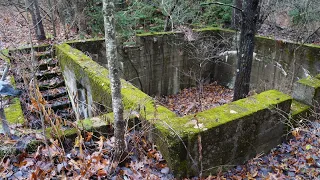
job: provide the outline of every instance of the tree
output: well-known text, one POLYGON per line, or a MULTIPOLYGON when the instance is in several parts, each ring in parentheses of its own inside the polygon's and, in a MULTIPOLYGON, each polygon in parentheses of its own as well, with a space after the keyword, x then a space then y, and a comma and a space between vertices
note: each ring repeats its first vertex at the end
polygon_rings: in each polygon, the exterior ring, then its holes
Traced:
MULTIPOLYGON (((240 27, 241 21, 241 11, 237 10, 239 9, 233 8, 232 13, 232 28, 234 29, 238 29, 240 27)), ((233 3, 234 6, 240 9, 242 9, 242 0, 234 0, 233 3)))
POLYGON ((237 100, 246 97, 249 91, 250 80, 251 68, 252 64, 255 41, 256 26, 259 15, 260 8, 259 5, 259 0, 244 0, 243 4, 242 17, 241 29, 240 38, 239 50, 238 54, 237 71, 235 83, 234 94, 233 100, 237 100))
POLYGON ((115 5, 113 0, 103 0, 103 11, 104 21, 105 33, 106 53, 106 57, 108 61, 109 76, 111 83, 112 105, 114 116, 114 125, 115 147, 115 153, 118 158, 126 149, 126 145, 124 137, 125 133, 125 122, 123 116, 123 108, 121 92, 120 70, 119 63, 117 60, 117 52, 115 32, 115 20, 114 15, 115 9, 115 5))
POLYGON ((45 40, 46 38, 43 25, 42 22, 42 16, 41 18, 39 7, 38 0, 26 0, 25 3, 27 9, 31 15, 33 24, 35 30, 36 36, 38 40, 45 40))
POLYGON ((55 22, 54 13, 55 9, 54 6, 52 6, 51 0, 47 0, 48 5, 50 13, 50 19, 52 24, 53 32, 53 36, 56 37, 56 29, 55 22))

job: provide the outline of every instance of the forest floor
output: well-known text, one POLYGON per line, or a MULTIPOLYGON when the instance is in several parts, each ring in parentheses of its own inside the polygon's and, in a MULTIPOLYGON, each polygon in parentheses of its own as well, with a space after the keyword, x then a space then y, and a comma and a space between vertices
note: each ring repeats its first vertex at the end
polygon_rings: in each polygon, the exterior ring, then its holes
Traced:
MULTIPOLYGON (((112 150, 115 138, 111 137, 107 139, 102 137, 96 137, 90 132, 85 133, 84 137, 79 141, 71 142, 72 146, 71 150, 66 151, 57 140, 50 140, 50 147, 39 146, 36 152, 30 153, 26 153, 22 151, 18 155, 12 156, 8 156, 0 161, 0 178, 16 179, 37 178, 45 177, 53 179, 74 178, 79 179, 80 177, 96 179, 100 178, 119 179, 173 179, 174 177, 167 166, 165 161, 157 150, 155 146, 147 142, 142 132, 132 131, 127 133, 126 140, 128 145, 129 153, 124 157, 122 162, 117 162, 113 161, 113 157, 112 150)), ((272 150, 270 153, 258 155, 244 164, 232 167, 229 171, 220 173, 204 178, 208 179, 320 179, 320 122, 316 121, 305 127, 301 127, 292 131, 292 136, 288 140, 272 150)), ((0 50, 7 48, 15 48, 29 45, 28 25, 20 13, 15 10, 0 8, 0 50)), ((228 101, 231 99, 231 91, 218 86, 213 87, 208 87, 208 92, 203 92, 206 94, 215 91, 224 93, 218 93, 218 97, 224 96, 223 98, 217 99, 211 97, 211 101, 205 101, 201 106, 195 102, 189 103, 187 97, 196 94, 198 89, 195 88, 187 90, 183 93, 160 100, 160 102, 165 103, 178 114, 182 115, 199 112, 200 107, 214 100, 214 105, 223 104, 221 100, 228 101), (185 102, 183 106, 179 105, 180 100, 185 102)), ((294 39, 295 34, 288 31, 267 26, 265 26, 258 31, 263 35, 273 36, 279 39, 294 39)), ((9 145, 16 145, 29 139, 34 139, 43 140, 40 134, 31 134, 26 137, 15 137, 11 138, 0 136, 1 141, 0 144, 9 145)), ((66 38, 61 27, 57 25, 57 36, 54 41, 49 38, 45 41, 39 42, 33 39, 34 44, 40 44, 45 43, 49 44, 63 42, 66 38)), ((81 38, 75 31, 70 30, 68 36, 68 40, 81 38)), ((48 36, 52 36, 53 30, 49 30, 50 24, 46 18, 44 24, 48 36)), ((33 31, 31 36, 34 37, 33 31)), ((21 127, 14 127, 18 129, 21 127)))
POLYGON ((174 95, 169 95, 158 99, 158 101, 169 109, 174 112, 179 116, 190 115, 188 114, 193 114, 213 108, 227 103, 232 101, 233 95, 233 90, 224 87, 219 85, 215 82, 210 84, 206 84, 201 87, 186 88, 182 90, 178 93, 174 95))

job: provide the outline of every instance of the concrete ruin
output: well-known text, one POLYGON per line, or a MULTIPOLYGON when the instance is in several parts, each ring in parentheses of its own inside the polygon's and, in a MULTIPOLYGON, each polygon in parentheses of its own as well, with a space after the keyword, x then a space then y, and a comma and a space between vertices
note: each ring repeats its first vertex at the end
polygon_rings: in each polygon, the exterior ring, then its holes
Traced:
MULTIPOLYGON (((139 35, 135 46, 119 46, 119 55, 123 72, 122 89, 123 102, 129 119, 130 111, 139 111, 143 121, 153 126, 148 136, 158 147, 176 176, 197 175, 200 167, 199 156, 199 137, 201 137, 201 152, 203 174, 208 175, 216 172, 217 168, 227 165, 240 164, 259 153, 268 151, 283 141, 286 130, 285 123, 301 116, 305 116, 310 108, 319 101, 320 78, 316 75, 320 72, 319 63, 320 47, 308 45, 301 45, 274 40, 262 37, 257 37, 256 53, 251 75, 252 79, 252 88, 262 93, 193 115, 179 117, 166 108, 156 103, 151 96, 172 94, 177 93, 180 89, 196 85, 202 76, 201 83, 216 81, 220 84, 231 87, 233 83, 236 69, 236 64, 232 47, 236 38, 235 33, 227 30, 209 28, 196 31, 205 43, 219 40, 218 49, 209 55, 207 51, 202 51, 205 47, 203 43, 194 42, 196 38, 190 41, 182 33, 160 33, 139 35), (194 47, 193 51, 189 48, 190 44, 194 47), (217 53, 223 49, 223 54, 217 53)), ((108 78, 108 71, 105 67, 107 63, 104 54, 104 40, 89 40, 69 42, 55 46, 55 54, 59 60, 77 118, 79 126, 88 130, 98 131, 102 133, 110 131, 107 126, 112 122, 110 82, 108 78)), ((76 130, 64 131, 65 135, 72 135, 76 130)))

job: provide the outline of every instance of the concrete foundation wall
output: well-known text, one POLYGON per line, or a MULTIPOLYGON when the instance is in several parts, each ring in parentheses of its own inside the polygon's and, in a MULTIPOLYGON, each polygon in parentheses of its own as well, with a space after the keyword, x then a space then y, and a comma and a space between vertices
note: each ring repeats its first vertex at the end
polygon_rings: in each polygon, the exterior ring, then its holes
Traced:
MULTIPOLYGON (((143 118, 144 122, 152 124, 150 132, 150 138, 155 142, 171 168, 177 177, 197 175, 200 168, 199 155, 198 147, 199 143, 198 138, 201 137, 203 169, 209 169, 202 173, 208 175, 216 172, 215 166, 240 164, 249 159, 262 152, 266 152, 281 142, 285 131, 284 124, 288 117, 290 111, 291 101, 291 97, 275 90, 271 90, 257 95, 199 113, 195 116, 191 115, 179 117, 166 108, 160 105, 156 105, 152 98, 136 88, 130 83, 122 80, 122 93, 125 110, 138 110, 143 118)), ((93 107, 98 104, 110 107, 110 81, 107 76, 108 72, 107 70, 93 61, 79 50, 74 49, 67 45, 59 45, 56 52, 61 64, 66 81, 70 96, 82 89, 85 89, 88 107, 93 107)), ((81 106, 74 103, 75 107, 80 114, 84 110, 81 106)), ((100 124, 112 123, 112 113, 107 121, 100 124)), ((92 127, 98 128, 93 122, 92 127)), ((71 98, 76 100, 78 95, 71 98)))
MULTIPOLYGON (((218 81, 219 84, 232 88, 234 84, 236 68, 236 49, 235 47, 236 37, 234 32, 226 30, 212 28, 195 31, 193 39, 187 38, 183 33, 165 33, 145 34, 137 37, 137 41, 135 46, 119 46, 118 50, 123 70, 123 77, 145 92, 151 95, 164 95, 177 93, 179 89, 195 85, 200 82, 201 77, 204 82, 218 81), (201 41, 208 44, 220 39, 225 46, 216 49, 212 46, 204 46, 199 43, 201 41), (209 54, 203 50, 209 47, 214 53, 209 54), (215 38, 208 41, 208 37, 215 38), (220 52, 225 55, 219 57, 220 52)), ((320 72, 320 47, 312 45, 301 45, 263 37, 256 37, 255 56, 252 69, 251 78, 251 89, 260 92, 270 89, 276 89, 287 93, 291 93, 294 82, 302 78, 309 76, 314 76, 320 72)), ((102 65, 107 64, 104 53, 105 49, 103 39, 97 43, 89 42, 90 43, 73 42, 72 45, 77 48, 88 54, 95 60, 102 65)), ((217 43, 215 47, 221 45, 221 43, 217 43)))
MULTIPOLYGON (((183 33, 167 33, 145 34, 137 36, 137 41, 135 45, 131 46, 118 45, 118 57, 121 62, 122 72, 122 77, 133 84, 144 92, 150 95, 162 95, 175 94, 181 89, 203 83, 208 83, 213 81, 215 74, 215 62, 219 60, 216 58, 220 50, 227 50, 228 48, 231 36, 229 31, 221 32, 225 37, 219 36, 219 30, 214 31, 210 29, 208 30, 202 30, 198 32, 194 32, 194 39, 188 39, 183 33)), ((68 44, 82 51, 102 66, 107 67, 107 61, 105 57, 105 48, 103 40, 90 40, 84 42, 80 41, 68 42, 68 44)))

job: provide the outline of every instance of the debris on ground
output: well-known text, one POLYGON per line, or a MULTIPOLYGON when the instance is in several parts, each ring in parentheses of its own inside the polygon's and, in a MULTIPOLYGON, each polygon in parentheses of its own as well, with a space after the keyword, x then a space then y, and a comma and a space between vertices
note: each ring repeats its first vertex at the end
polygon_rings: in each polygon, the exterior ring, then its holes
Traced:
POLYGON ((114 137, 108 138, 102 137, 96 138, 92 132, 87 132, 84 137, 78 136, 75 141, 72 150, 66 152, 59 141, 51 139, 49 147, 43 145, 39 146, 36 152, 32 153, 27 153, 23 151, 17 155, 8 156, 2 159, 0 166, 0 178, 7 179, 68 179, 72 178, 79 179, 122 179, 175 179, 162 156, 155 146, 148 142, 146 138, 139 131, 129 132, 127 137, 128 153, 123 156, 119 163, 113 160, 114 156, 113 151, 115 141, 114 137))
POLYGON ((227 88, 219 85, 215 81, 214 83, 208 84, 201 87, 196 87, 188 88, 181 90, 178 94, 166 96, 167 97, 157 98, 160 103, 178 115, 181 116, 192 114, 213 108, 227 103, 232 101, 233 95, 233 90, 227 88))

